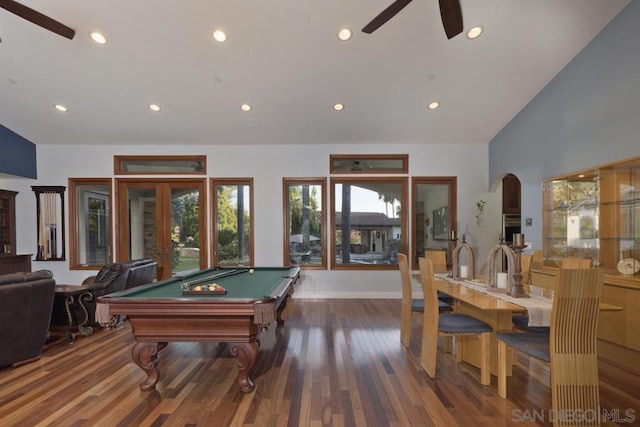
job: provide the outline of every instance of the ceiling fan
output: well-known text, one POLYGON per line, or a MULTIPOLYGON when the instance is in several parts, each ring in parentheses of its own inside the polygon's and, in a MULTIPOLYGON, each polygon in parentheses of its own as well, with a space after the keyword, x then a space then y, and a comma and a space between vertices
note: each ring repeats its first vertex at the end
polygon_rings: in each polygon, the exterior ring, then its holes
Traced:
POLYGON ((75 30, 39 12, 13 0, 0 0, 0 7, 43 28, 44 28, 68 39, 73 39, 75 34, 75 30))
MULTIPOLYGON (((459 0, 439 0, 440 12, 443 25, 448 39, 452 38, 459 34, 463 31, 463 24, 461 8, 459 0)), ((363 33, 371 34, 397 14, 413 0, 395 0, 392 4, 385 9, 362 29, 363 33)))

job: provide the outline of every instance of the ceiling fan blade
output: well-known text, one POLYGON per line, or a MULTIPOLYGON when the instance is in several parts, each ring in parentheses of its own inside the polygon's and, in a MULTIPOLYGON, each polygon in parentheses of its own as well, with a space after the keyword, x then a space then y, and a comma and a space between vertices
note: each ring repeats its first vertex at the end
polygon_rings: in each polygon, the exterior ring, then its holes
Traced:
POLYGON ((448 40, 463 32, 463 23, 461 7, 459 0, 439 0, 441 18, 448 40))
POLYGON ((362 29, 362 32, 370 34, 376 30, 399 12, 413 0, 397 0, 386 8, 362 29))
POLYGON ((0 0, 0 7, 10 12, 39 26, 62 36, 69 39, 73 39, 76 31, 69 27, 45 15, 19 3, 13 0, 0 0))

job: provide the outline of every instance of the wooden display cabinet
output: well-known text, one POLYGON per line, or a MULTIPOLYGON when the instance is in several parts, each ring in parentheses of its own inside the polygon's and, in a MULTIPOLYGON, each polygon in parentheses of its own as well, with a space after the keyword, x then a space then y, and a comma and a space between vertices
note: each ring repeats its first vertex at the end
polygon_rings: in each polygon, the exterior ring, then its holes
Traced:
POLYGON ((16 233, 15 210, 15 198, 18 193, 14 191, 4 190, 0 190, 0 254, 16 254, 16 233))
POLYGON ((600 166, 587 170, 545 180, 543 184, 543 248, 544 264, 536 263, 532 266, 532 284, 552 289, 559 266, 563 257, 588 257, 592 259, 594 267, 604 269, 605 273, 602 301, 620 307, 619 311, 601 312, 598 326, 599 354, 636 370, 640 354, 640 336, 637 332, 640 321, 640 156, 600 166))
POLYGON ((640 265, 640 158, 635 158, 543 181, 543 247, 545 264, 549 266, 559 266, 563 258, 568 257, 592 258, 595 267, 604 268, 607 274, 632 279, 637 279, 640 265))

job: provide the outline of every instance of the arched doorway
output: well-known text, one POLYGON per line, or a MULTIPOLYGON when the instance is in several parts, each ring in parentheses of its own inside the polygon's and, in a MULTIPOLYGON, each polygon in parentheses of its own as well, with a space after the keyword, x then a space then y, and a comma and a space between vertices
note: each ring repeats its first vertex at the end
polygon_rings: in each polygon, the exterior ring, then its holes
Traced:
POLYGON ((513 174, 507 174, 502 180, 502 206, 503 222, 502 220, 503 230, 502 232, 505 242, 512 242, 514 234, 521 233, 521 184, 519 179, 513 174))

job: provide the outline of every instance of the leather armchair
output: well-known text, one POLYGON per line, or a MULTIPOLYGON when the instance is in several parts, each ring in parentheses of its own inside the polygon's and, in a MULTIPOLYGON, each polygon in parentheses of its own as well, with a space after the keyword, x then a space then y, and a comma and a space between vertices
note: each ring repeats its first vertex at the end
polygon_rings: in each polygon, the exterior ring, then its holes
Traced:
MULTIPOLYGON (((95 318, 96 302, 97 297, 104 295, 121 291, 144 284, 153 282, 157 268, 157 262, 150 258, 143 258, 120 263, 114 263, 105 265, 95 276, 91 276, 84 280, 82 284, 89 287, 92 298, 86 302, 86 306, 89 318, 89 325, 94 326, 99 325, 95 318)), ((124 318, 120 317, 115 323, 124 318)), ((111 328, 116 325, 110 325, 111 328)))
POLYGON ((52 272, 47 269, 34 272, 26 273, 14 273, 0 276, 0 349, 0 367, 10 365, 17 366, 40 359, 49 328, 55 291, 55 283, 52 272))

